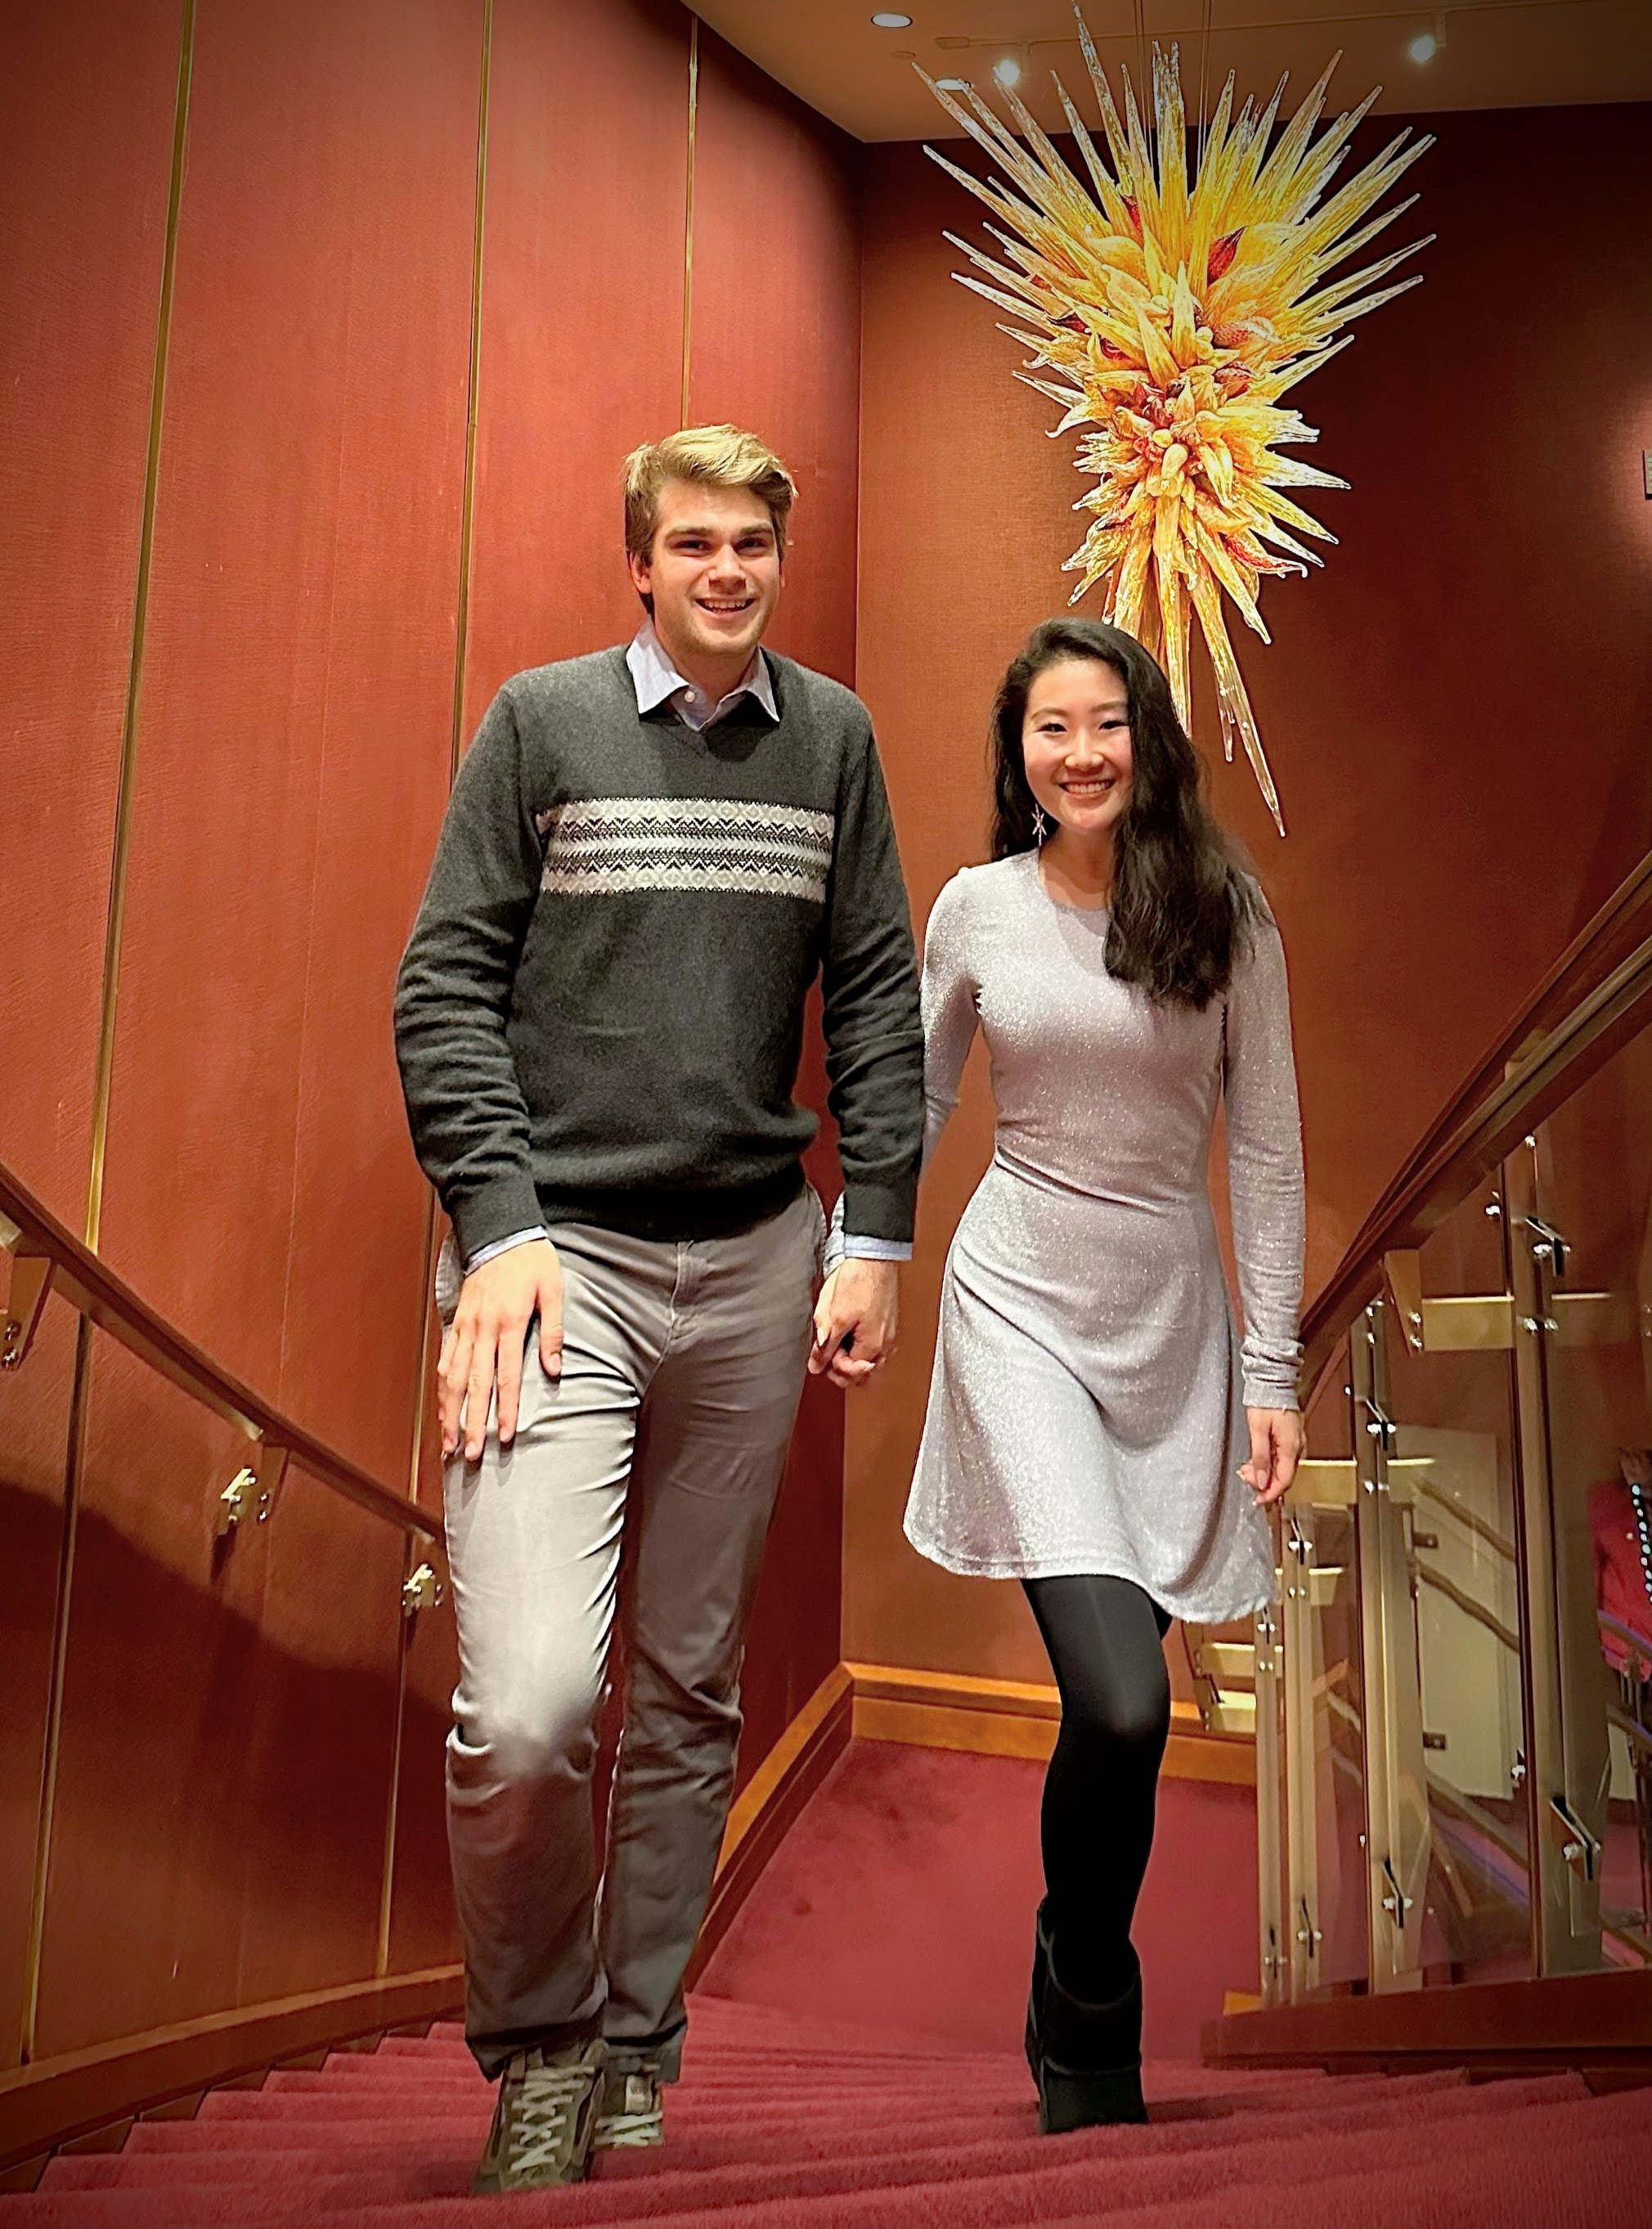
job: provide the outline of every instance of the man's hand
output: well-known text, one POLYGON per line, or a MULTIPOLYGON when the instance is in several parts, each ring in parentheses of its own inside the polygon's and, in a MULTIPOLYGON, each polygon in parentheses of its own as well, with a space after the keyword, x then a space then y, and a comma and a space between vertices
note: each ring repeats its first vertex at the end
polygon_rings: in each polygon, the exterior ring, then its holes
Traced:
POLYGON ((810 1374, 826 1374, 838 1387, 848 1388, 861 1383, 895 1348, 898 1324, 898 1269, 894 1262, 850 1256, 824 1282, 814 1314, 815 1340, 807 1363, 810 1374))
POLYGON ((516 1430, 527 1328, 535 1312, 540 1316, 539 1355, 547 1378, 560 1376, 563 1340, 561 1271, 554 1247, 547 1240, 525 1241, 484 1262, 464 1279, 454 1317, 444 1337, 438 1372, 444 1457, 456 1452, 463 1432, 465 1460, 475 1463, 483 1451, 490 1400, 496 1383, 498 1438, 502 1448, 509 1447, 516 1430))
POLYGON ((1246 1413, 1252 1450, 1250 1461, 1239 1467, 1239 1475, 1253 1489, 1258 1506, 1268 1506, 1280 1500, 1292 1483, 1306 1443, 1303 1416, 1296 1410, 1248 1408, 1246 1413))

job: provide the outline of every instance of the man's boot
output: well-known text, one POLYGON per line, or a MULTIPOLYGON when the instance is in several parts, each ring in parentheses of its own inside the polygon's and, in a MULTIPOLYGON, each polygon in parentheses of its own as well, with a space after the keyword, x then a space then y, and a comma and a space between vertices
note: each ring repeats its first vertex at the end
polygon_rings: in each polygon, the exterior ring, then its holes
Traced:
POLYGON ((1028 2041, 1039 2095, 1040 2131, 1053 2134, 1098 2124, 1143 2123, 1148 2117, 1141 2084, 1142 1992, 1139 1964, 1131 1949, 1128 1985, 1106 2002, 1090 2003, 1073 1996, 1062 1987, 1052 1958, 1047 1923, 1041 1910, 1035 1943, 1034 2001, 1029 2006, 1028 2041))

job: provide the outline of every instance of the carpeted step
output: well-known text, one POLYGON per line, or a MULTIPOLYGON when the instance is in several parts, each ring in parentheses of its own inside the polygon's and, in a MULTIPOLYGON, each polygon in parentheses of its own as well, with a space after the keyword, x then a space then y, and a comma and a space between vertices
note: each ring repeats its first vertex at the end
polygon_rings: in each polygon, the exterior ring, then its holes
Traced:
MULTIPOLYGON (((1305 2113, 1266 2131, 1236 2121, 1155 2124, 1148 2129, 1097 2129, 1055 2141, 1033 2135, 1030 2111, 1018 2135, 957 2140, 944 2152, 917 2150, 883 2129, 881 2153, 844 2154, 781 2168, 692 2162, 675 2142, 664 2154, 618 2155, 601 2163, 600 2179, 579 2193, 559 2194, 555 2202, 579 2221, 673 2220, 731 2207, 743 2223, 751 2207, 815 2203, 840 2193, 903 2193, 915 2200, 923 2190, 945 2186, 967 2207, 978 2183, 990 2183, 997 2205, 1014 2187, 1039 2185, 1053 2192, 1052 2168, 1068 2175, 1081 2161, 1106 2178, 1106 2211, 1142 2192, 1236 2184, 1261 2173, 1280 2185, 1290 2179, 1291 2161, 1334 2142, 1343 2155, 1356 2135, 1391 2143, 1396 2129, 1480 2119, 1484 2093, 1461 2084, 1431 2098, 1375 2102, 1329 2126, 1305 2113)), ((440 2149, 408 2145, 347 2160, 326 2154, 281 2163, 279 2190, 267 2207, 245 2158, 148 2154, 58 2163, 50 2188, 62 2190, 68 2168, 97 2171, 74 2177, 80 2188, 171 2194, 180 2221, 276 2220, 350 2207, 407 2206, 465 2191, 476 2147, 441 2154, 440 2149)), ((1563 2075, 1500 2086, 1501 2118, 1581 2095, 1581 2084, 1563 2075)))
MULTIPOLYGON (((1376 2170, 1327 2178, 1283 2207, 1275 2194, 1259 2189, 1156 2204, 1108 2217, 1108 2229, 1645 2229, 1652 2213, 1652 2138, 1633 2129, 1598 2149, 1585 2143, 1538 2154, 1516 2144, 1503 2155, 1393 2162, 1376 2170)), ((1090 2229, 1095 2215, 1087 2211, 1039 2224, 1041 2229, 1090 2229)), ((421 2213, 419 2229, 448 2229, 421 2213)), ((362 2229, 359 2215, 349 2229, 362 2229)))
MULTIPOLYGON (((669 2148, 648 2162, 656 2169, 784 2162, 791 2158, 842 2160, 977 2141, 982 2127, 972 2113, 932 2122, 839 2119, 812 2130, 778 2121, 746 2137, 713 2114, 688 2119, 672 2101, 668 2106, 669 2148)), ((149 2182, 171 2173, 202 2181, 232 2173, 247 2155, 239 2127, 226 2131, 222 2143, 171 2141, 197 2123, 144 2123, 119 2155, 71 2155, 54 2162, 48 2175, 55 2188, 111 2183, 122 2180, 149 2182)), ((411 2145, 420 2160, 474 2147, 486 2124, 483 2117, 438 2129, 415 2117, 396 2136, 380 2115, 343 2123, 334 2117, 305 2125, 309 2141, 262 2149, 279 2149, 284 2174, 296 2170, 311 2153, 324 2162, 348 2157, 351 2163, 403 2156, 411 2145)), ((1158 2104, 1150 2131, 1131 2131, 1130 2142, 1167 2149, 1228 2138, 1214 2132, 1330 2125, 1329 2117, 1310 2104, 1284 2097, 1240 2113, 1225 2101, 1192 2098, 1158 2104)), ((1374 2117, 1427 2111, 1431 2097, 1449 2100, 1467 2089, 1460 2076, 1445 2074, 1389 2082, 1379 2077, 1347 2085, 1335 2117, 1337 2126, 1367 2125, 1374 2117)), ((1032 2126, 1033 2101, 1023 2075, 1014 2109, 1002 2116, 992 2141, 1018 2136, 1032 2126)), ((1570 2089, 1570 2077, 1541 2078, 1531 2095, 1543 2097, 1554 2084, 1570 2089)))
MULTIPOLYGON (((1469 2100, 1502 2094, 1502 2110, 1464 2112, 1449 2140, 1399 2159, 1393 2130, 1248 2144, 1208 2156, 1150 2158, 1138 2149, 1145 2131, 1113 2131, 1036 2142, 1040 2168, 843 2190, 772 2192, 754 2203, 638 2207, 651 2185, 648 2175, 490 2201, 488 2216, 501 2227, 649 2219, 652 2229, 982 2229, 1034 2221, 1069 2229, 1105 2219, 1110 2229, 1455 2229, 1457 2224, 1526 2229, 1643 2229, 1652 2158, 1652 2101, 1642 2096, 1534 2106, 1515 2085, 1494 2085, 1469 2100), (1586 2194, 1594 2212, 1578 2212, 1569 2193, 1586 2194), (1120 2148, 1108 2155, 1094 2149, 1105 2133, 1120 2148)), ((355 2205, 340 2186, 328 2197, 252 2180, 216 2191, 101 2189, 0 2201, 0 2221, 44 2229, 210 2229, 240 2221, 253 2229, 326 2223, 330 2229, 388 2229, 405 2221, 422 2229, 474 2229, 474 2201, 455 2194, 355 2205)))
MULTIPOLYGON (((1439 2211, 1438 2154, 1431 2150, 1398 2166, 1393 2130, 1334 2144, 1242 2148, 1231 2155, 1168 2161, 1079 2159, 1030 2173, 804 2195, 779 2195, 733 2210, 716 2206, 652 2214, 653 2229, 1008 2229, 1022 2223, 1109 2224, 1109 2229, 1345 2229, 1363 2228, 1444 2229, 1446 2221, 1520 2229, 1560 2229, 1553 2214, 1530 2209, 1527 2194, 1540 2189, 1546 2200, 1571 2187, 1566 2168, 1585 2172, 1600 2212, 1566 2211, 1579 2229, 1645 2229, 1652 2160, 1652 2115, 1644 2101, 1602 2100, 1468 2117, 1451 2131, 1450 2215, 1439 2211), (1374 2177, 1387 2184, 1387 2210, 1347 2208, 1348 2194, 1367 2191, 1374 2177), (1466 2210, 1477 2185, 1483 2202, 1477 2214, 1466 2210)), ((605 2211, 600 2182, 557 2194, 554 2208, 511 2200, 512 2221, 555 2223, 638 2218, 605 2211)), ((429 2200, 418 2213, 419 2229, 465 2229, 468 2200, 429 2200)), ((387 2229, 406 2213, 383 2207, 339 2210, 332 2229, 387 2229)), ((635 2201, 641 2181, 622 2195, 635 2201)))

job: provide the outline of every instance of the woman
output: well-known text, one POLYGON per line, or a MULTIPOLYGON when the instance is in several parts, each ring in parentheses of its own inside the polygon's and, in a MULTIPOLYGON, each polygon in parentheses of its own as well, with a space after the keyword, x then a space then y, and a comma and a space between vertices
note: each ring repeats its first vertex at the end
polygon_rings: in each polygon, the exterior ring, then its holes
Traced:
POLYGON ((1130 1926, 1151 1844, 1156 1781, 1169 1726, 1169 1688, 1161 1642, 1172 1617, 1218 1622, 1258 1609, 1273 1595, 1273 1550, 1261 1508, 1286 1490, 1303 1444, 1297 1390, 1303 1224, 1300 1137, 1281 939, 1256 887, 1236 869, 1201 795, 1201 768, 1156 662, 1130 636, 1093 621, 1062 617, 1038 626, 1003 680, 993 721, 996 803, 992 864, 961 871, 939 895, 928 925, 923 982, 929 1151, 956 1102, 964 1057, 978 1025, 987 1040, 998 1123, 994 1161, 962 1217, 948 1257, 930 1401, 905 1526, 915 1547, 951 1571, 1021 1580, 1048 1652, 1063 1707, 1041 1816, 1047 1897, 1038 1917, 1027 2041, 1045 2130, 1145 2117, 1140 2083, 1141 1986, 1130 1926), (1232 1220, 1245 1326, 1242 1348, 1233 1330, 1206 1178, 1218 1099, 1224 1100, 1232 1220))

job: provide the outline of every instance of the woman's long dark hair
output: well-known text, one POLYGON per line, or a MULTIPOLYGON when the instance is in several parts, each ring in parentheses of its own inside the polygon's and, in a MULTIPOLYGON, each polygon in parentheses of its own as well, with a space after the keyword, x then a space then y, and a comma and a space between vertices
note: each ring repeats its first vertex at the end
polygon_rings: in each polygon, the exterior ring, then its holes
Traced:
POLYGON ((1141 986, 1156 1001, 1184 1003, 1201 1009, 1226 989, 1239 943, 1259 908, 1256 888, 1240 870, 1204 798, 1202 765, 1177 716, 1166 678, 1156 659, 1130 636, 1101 621, 1063 615, 1037 626, 1004 676, 991 716, 994 789, 993 858, 999 858, 1035 848, 1034 801, 1025 771, 1021 730, 1034 678, 1053 665, 1073 659, 1098 660, 1116 670, 1126 684, 1133 767, 1130 791, 1115 834, 1113 890, 1105 957, 1110 974, 1141 986))

